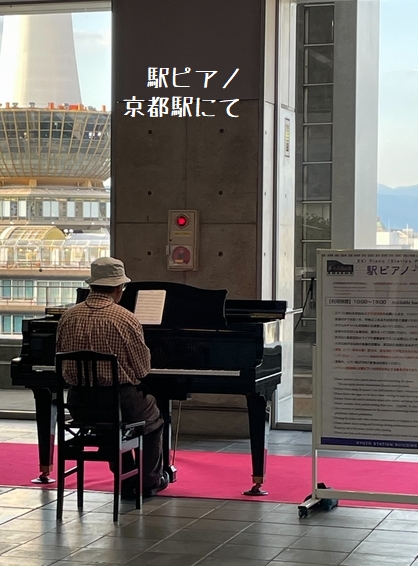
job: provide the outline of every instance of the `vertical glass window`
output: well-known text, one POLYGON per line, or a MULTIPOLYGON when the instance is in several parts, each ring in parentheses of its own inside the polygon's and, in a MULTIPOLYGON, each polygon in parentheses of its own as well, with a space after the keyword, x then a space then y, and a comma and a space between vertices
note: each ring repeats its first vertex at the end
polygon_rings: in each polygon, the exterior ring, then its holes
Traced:
POLYGON ((57 201, 51 201, 51 217, 54 218, 59 218, 59 202, 57 201))
POLYGON ((70 218, 75 218, 75 202, 73 201, 67 201, 67 217, 70 218))
POLYGON ((11 334, 12 328, 11 315, 3 315, 2 318, 2 332, 5 334, 11 334))
POLYGON ((34 297, 34 282, 30 280, 26 280, 25 283, 25 299, 33 299, 34 297))
POLYGON ((91 218, 91 203, 90 201, 86 201, 84 202, 83 203, 83 217, 86 218, 91 218))
POLYGON ((21 333, 22 331, 22 324, 23 316, 19 316, 15 315, 13 317, 13 333, 21 333))
POLYGON ((106 204, 106 216, 109 220, 110 219, 111 209, 111 204, 112 203, 108 202, 106 204))
POLYGON ((19 200, 18 205, 18 216, 21 218, 26 218, 27 216, 27 202, 24 200, 19 200))
POLYGON ((2 298, 6 299, 10 299, 11 297, 11 280, 3 280, 2 283, 2 298))
POLYGON ((42 214, 44 218, 50 218, 51 216, 51 201, 44 200, 42 204, 42 214))
POLYGON ((328 6, 311 6, 306 8, 305 15, 305 43, 310 44, 329 44, 334 42, 334 7, 330 5, 328 6))
POLYGON ((43 281, 38 281, 37 286, 37 304, 44 305, 46 304, 46 292, 47 282, 43 281))
POLYGON ((25 283, 23 280, 13 280, 12 283, 12 295, 14 299, 24 299, 25 297, 24 287, 25 283))
POLYGON ((98 218, 99 216, 99 203, 97 202, 91 202, 91 217, 94 218, 98 218))
POLYGON ((3 217, 7 217, 6 218, 10 217, 10 201, 8 200, 4 200, 3 203, 3 217))

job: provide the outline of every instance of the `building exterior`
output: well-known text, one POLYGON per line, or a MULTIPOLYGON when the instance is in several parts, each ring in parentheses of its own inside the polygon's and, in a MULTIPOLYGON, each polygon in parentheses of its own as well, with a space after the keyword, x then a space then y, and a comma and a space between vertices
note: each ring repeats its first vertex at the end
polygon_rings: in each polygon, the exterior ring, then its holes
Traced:
POLYGON ((110 177, 110 114, 104 106, 100 110, 82 105, 75 55, 71 14, 10 16, 5 18, 0 57, 0 182, 0 335, 19 335, 22 319, 42 314, 46 305, 74 302, 76 288, 81 285, 89 272, 90 262, 100 256, 109 255, 110 190, 103 184, 110 177))

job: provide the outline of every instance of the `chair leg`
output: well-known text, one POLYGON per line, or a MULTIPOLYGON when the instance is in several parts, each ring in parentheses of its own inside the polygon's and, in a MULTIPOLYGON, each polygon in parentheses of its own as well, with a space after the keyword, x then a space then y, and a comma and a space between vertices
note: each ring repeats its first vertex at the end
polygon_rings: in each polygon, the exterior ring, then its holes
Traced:
POLYGON ((57 477, 57 501, 56 520, 62 520, 63 514, 63 502, 64 498, 65 478, 65 460, 61 450, 58 449, 57 477))
POLYGON ((138 447, 135 451, 135 455, 138 473, 137 474, 136 498, 136 509, 142 509, 142 483, 143 485, 142 476, 142 469, 143 467, 142 462, 143 458, 142 445, 142 440, 144 439, 140 435, 138 439, 139 443, 138 447))
POLYGON ((84 478, 84 461, 81 457, 80 459, 77 459, 77 504, 78 510, 82 510, 83 508, 83 500, 84 478))
POLYGON ((116 522, 118 521, 119 511, 119 507, 121 491, 121 480, 122 458, 122 454, 120 449, 115 459, 114 480, 114 491, 113 514, 113 521, 116 522))

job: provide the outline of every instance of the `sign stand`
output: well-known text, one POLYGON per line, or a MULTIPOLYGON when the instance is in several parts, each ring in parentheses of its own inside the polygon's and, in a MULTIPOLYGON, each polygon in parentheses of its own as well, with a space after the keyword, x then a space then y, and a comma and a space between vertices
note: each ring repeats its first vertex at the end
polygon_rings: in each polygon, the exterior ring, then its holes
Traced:
POLYGON ((312 436, 312 496, 298 506, 299 518, 307 517, 310 509, 325 499, 338 499, 418 504, 418 494, 380 493, 318 487, 318 451, 352 451, 418 454, 418 423, 414 415, 418 400, 418 253, 412 250, 317 250, 317 343, 313 353, 313 394, 314 398, 312 436))

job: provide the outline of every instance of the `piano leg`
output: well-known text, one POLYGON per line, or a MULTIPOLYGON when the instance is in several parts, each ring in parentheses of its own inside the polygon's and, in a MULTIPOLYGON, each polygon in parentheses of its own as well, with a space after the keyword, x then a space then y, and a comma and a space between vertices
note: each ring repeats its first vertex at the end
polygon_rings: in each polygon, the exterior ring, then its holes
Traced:
POLYGON ((32 483, 37 483, 46 484, 55 482, 55 479, 50 478, 49 475, 53 468, 53 459, 56 419, 57 415, 56 405, 52 403, 57 395, 46 388, 37 388, 32 390, 34 395, 36 412, 36 418, 38 438, 38 444, 40 473, 39 477, 32 480, 32 483))
POLYGON ((268 493, 261 488, 265 478, 269 428, 270 430, 270 423, 271 405, 270 401, 266 401, 265 397, 257 394, 247 395, 247 402, 249 422, 252 463, 253 480, 254 484, 250 490, 243 492, 244 495, 253 496, 267 495, 268 493))
POLYGON ((171 482, 175 482, 177 471, 175 467, 171 462, 171 437, 172 433, 171 424, 172 401, 168 399, 158 399, 157 403, 162 415, 164 421, 163 438, 163 468, 168 474, 171 482))

